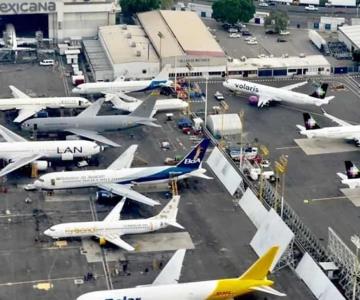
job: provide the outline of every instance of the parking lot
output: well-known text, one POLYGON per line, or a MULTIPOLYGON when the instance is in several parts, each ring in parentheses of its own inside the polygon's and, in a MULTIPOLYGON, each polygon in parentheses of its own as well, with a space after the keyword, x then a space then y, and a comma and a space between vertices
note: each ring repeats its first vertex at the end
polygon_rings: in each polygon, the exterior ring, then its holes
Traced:
MULTIPOLYGON (((95 189, 69 192, 63 197, 49 196, 39 192, 25 192, 21 186, 34 180, 21 170, 8 175, 7 192, 0 194, 0 213, 2 242, 0 248, 0 255, 5 267, 0 277, 0 299, 73 299, 85 292, 111 288, 130 287, 150 283, 158 273, 159 263, 165 263, 173 252, 126 253, 111 246, 100 248, 97 242, 91 239, 74 239, 63 242, 56 242, 43 235, 43 231, 55 223, 78 221, 102 220, 115 204, 93 202, 95 189), (97 262, 89 262, 90 252, 101 259, 97 262), (84 275, 90 272, 96 279, 84 280, 84 275), (25 203, 27 196, 32 200, 25 203), (127 266, 126 272, 123 268, 125 262, 127 266)), ((185 259, 181 282, 195 281, 237 276, 243 272, 257 257, 248 244, 257 230, 241 210, 236 205, 216 177, 214 180, 191 179, 186 183, 178 184, 181 197, 178 222, 185 227, 196 249, 188 251, 185 259)), ((122 145, 122 148, 112 148, 99 155, 99 168, 105 168, 131 144, 139 144, 138 153, 134 162, 134 166, 145 165, 153 166, 163 164, 165 157, 173 157, 177 154, 184 155, 195 143, 177 129, 175 121, 167 121, 165 115, 158 114, 157 118, 161 128, 138 127, 133 129, 105 134, 122 145), (170 141, 171 149, 166 151, 159 149, 162 141, 170 141)), ((10 97, 7 85, 12 84, 35 95, 61 95, 65 94, 61 75, 56 70, 29 65, 20 66, 6 66, 7 73, 0 73, 0 95, 10 97)), ((287 267, 271 276, 276 282, 276 288, 288 294, 287 299, 312 299, 312 296, 305 286, 287 267)), ((255 122, 252 129, 249 118, 256 115, 269 126, 270 118, 281 115, 281 111, 277 108, 261 111, 248 106, 243 100, 226 95, 232 110, 245 109, 250 139, 256 135, 257 130, 261 128, 261 122, 255 122)), ((145 218, 156 214, 160 207, 152 209, 145 206, 127 202, 121 218, 145 218)), ((153 198, 161 200, 162 206, 167 202, 165 192, 148 194, 153 198)), ((241 299, 264 299, 264 295, 255 293, 241 299)), ((10 125, 2 112, 1 123, 15 130, 16 126, 10 125)), ((220 84, 211 84, 210 88, 211 92, 221 88, 220 84)), ((177 229, 167 228, 164 233, 181 232, 177 229)), ((287 145, 288 138, 283 137, 281 145, 287 145)), ((196 104, 193 109, 200 109, 202 104, 196 104)), ((263 140, 266 135, 260 132, 259 138, 263 140)), ((175 120, 181 116, 176 112, 175 120)), ((270 300, 276 297, 265 296, 270 300)), ((210 177, 215 175, 208 171, 210 177)))
POLYGON ((290 34, 286 36, 281 36, 277 34, 265 34, 265 29, 263 26, 247 25, 247 30, 251 32, 253 36, 257 38, 258 44, 256 45, 248 45, 244 39, 246 37, 234 38, 230 38, 229 33, 222 28, 221 24, 213 20, 206 20, 206 25, 217 30, 211 33, 216 34, 216 38, 228 56, 235 58, 240 58, 243 56, 250 58, 251 57, 256 57, 261 54, 270 55, 277 57, 287 54, 290 56, 297 56, 301 53, 308 55, 318 55, 319 51, 311 44, 308 38, 308 29, 289 29, 290 34), (282 37, 289 42, 277 42, 277 37, 282 37))

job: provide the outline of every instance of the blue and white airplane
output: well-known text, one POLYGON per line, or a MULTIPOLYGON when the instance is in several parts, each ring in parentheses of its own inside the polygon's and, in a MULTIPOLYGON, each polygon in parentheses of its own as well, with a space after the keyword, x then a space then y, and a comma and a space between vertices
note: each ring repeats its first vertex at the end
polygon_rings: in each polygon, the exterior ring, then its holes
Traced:
POLYGON ((78 94, 114 94, 123 99, 130 102, 139 100, 135 98, 125 94, 127 93, 136 92, 140 92, 152 90, 165 86, 169 86, 173 83, 169 79, 169 73, 170 65, 166 65, 156 77, 150 80, 125 81, 123 77, 119 78, 112 82, 94 82, 81 84, 72 90, 73 93, 78 94))
POLYGON ((138 145, 132 145, 115 160, 107 169, 97 170, 75 171, 54 172, 42 176, 33 183, 39 189, 49 190, 79 188, 92 187, 97 187, 101 189, 151 206, 157 205, 160 203, 133 190, 132 187, 139 184, 167 182, 173 179, 183 179, 191 177, 197 177, 207 179, 213 179, 205 174, 206 169, 202 168, 202 162, 210 141, 209 139, 204 139, 197 145, 175 166, 164 166, 150 167, 130 168, 135 155, 138 145))

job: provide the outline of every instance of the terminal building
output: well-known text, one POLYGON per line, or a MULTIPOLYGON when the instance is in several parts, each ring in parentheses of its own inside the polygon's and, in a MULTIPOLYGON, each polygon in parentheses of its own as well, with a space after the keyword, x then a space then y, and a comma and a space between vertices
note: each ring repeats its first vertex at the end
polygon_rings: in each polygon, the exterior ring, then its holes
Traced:
POLYGON ((353 25, 351 26, 345 26, 339 27, 338 33, 338 37, 339 41, 344 42, 349 50, 349 51, 353 52, 352 51, 360 49, 360 25, 353 25))
POLYGON ((1 33, 4 29, 6 24, 10 23, 14 25, 18 36, 28 36, 33 34, 40 29, 43 33, 45 38, 51 38, 56 42, 60 42, 71 37, 84 38, 96 36, 99 26, 102 26, 115 24, 115 15, 117 8, 115 0, 0 0, 0 27, 1 33))

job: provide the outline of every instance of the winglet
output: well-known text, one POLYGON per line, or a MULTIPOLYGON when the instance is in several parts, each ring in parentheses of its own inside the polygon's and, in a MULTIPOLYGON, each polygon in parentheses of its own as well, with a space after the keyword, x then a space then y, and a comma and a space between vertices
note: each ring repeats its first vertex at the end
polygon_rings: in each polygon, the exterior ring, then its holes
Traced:
POLYGON ((277 255, 279 250, 279 246, 276 246, 272 247, 252 265, 249 268, 246 272, 239 277, 239 279, 244 280, 248 279, 249 280, 264 280, 269 272, 270 269, 277 255))

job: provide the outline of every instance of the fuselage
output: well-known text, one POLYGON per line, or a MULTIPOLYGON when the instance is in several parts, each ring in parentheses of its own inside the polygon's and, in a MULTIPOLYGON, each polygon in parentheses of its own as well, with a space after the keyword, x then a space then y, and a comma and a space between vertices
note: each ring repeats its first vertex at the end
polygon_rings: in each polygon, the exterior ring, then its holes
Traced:
POLYGON ((317 105, 320 103, 324 102, 324 100, 320 99, 301 93, 279 88, 264 85, 247 81, 240 80, 234 79, 228 79, 222 84, 227 88, 235 92, 242 92, 248 94, 259 96, 263 96, 267 98, 270 98, 274 101, 282 101, 295 104, 306 104, 317 105))
MULTIPOLYGON (((154 110, 158 112, 162 111, 173 110, 184 109, 188 107, 188 103, 180 99, 160 99, 162 100, 157 100, 154 107, 154 110)), ((121 101, 117 102, 116 103, 116 108, 122 110, 130 112, 132 112, 144 101, 129 102, 121 101)))
POLYGON ((299 132, 304 135, 305 135, 310 138, 339 138, 350 139, 355 136, 358 136, 360 133, 360 125, 356 125, 352 126, 347 126, 331 127, 315 129, 307 130, 303 130, 299 132))
POLYGON ((43 154, 43 157, 55 158, 76 157, 87 157, 98 153, 102 150, 101 146, 93 142, 82 140, 77 141, 41 141, 19 142, 4 142, 0 143, 0 158, 6 159, 18 156, 28 156, 38 154, 43 154))
POLYGON ((82 222, 66 223, 55 225, 45 231, 45 234, 54 238, 82 237, 89 236, 94 236, 117 235, 119 236, 129 234, 137 234, 155 231, 168 226, 163 220, 150 218, 148 219, 120 220, 121 221, 103 222, 104 221, 96 222, 82 222))
POLYGON ((123 81, 103 82, 99 82, 85 83, 81 84, 72 90, 73 93, 82 94, 98 94, 115 93, 120 92, 122 93, 137 92, 155 89, 160 87, 162 85, 166 85, 169 80, 158 80, 160 81, 152 80, 141 80, 137 81, 123 81))
POLYGON ((23 109, 27 107, 40 106, 48 108, 83 108, 88 107, 91 103, 87 99, 80 97, 44 97, 42 98, 16 98, 0 99, 0 110, 23 109))
POLYGON ((74 171, 49 173, 42 176, 34 182, 35 186, 44 189, 52 190, 57 189, 78 188, 96 186, 103 183, 118 183, 122 184, 158 182, 168 182, 172 177, 176 176, 180 179, 189 177, 194 169, 190 168, 185 168, 162 166, 156 167, 126 168, 119 170, 113 170, 109 169, 101 170, 74 171))
POLYGON ((251 287, 256 286, 269 286, 273 284, 273 282, 269 280, 240 280, 236 277, 231 279, 224 279, 208 281, 173 284, 166 285, 142 286, 133 288, 114 290, 99 291, 87 293, 77 298, 77 300, 104 300, 108 299, 117 300, 167 300, 171 299, 182 300, 209 300, 232 299, 235 297, 251 292, 251 287))
POLYGON ((82 117, 61 117, 41 118, 37 118, 31 119, 26 121, 21 125, 22 129, 30 131, 35 130, 42 132, 47 132, 66 131, 66 129, 73 129, 78 128, 82 129, 91 130, 98 132, 122 129, 131 127, 139 125, 143 122, 155 121, 155 119, 146 118, 126 115, 106 115, 102 116, 82 117))

